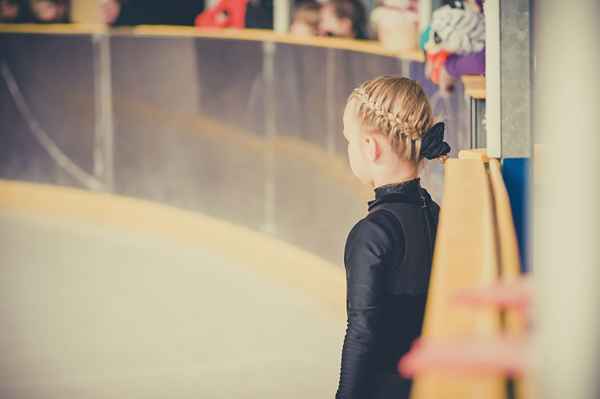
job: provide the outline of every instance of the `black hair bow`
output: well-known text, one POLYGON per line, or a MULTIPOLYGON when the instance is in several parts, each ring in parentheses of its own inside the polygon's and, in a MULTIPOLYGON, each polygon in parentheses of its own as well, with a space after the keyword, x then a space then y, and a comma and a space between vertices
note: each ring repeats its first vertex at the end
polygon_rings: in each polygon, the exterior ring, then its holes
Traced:
POLYGON ((448 143, 443 140, 444 136, 444 130, 445 126, 443 122, 438 122, 425 132, 421 140, 421 155, 430 160, 435 159, 448 154, 452 150, 448 143))

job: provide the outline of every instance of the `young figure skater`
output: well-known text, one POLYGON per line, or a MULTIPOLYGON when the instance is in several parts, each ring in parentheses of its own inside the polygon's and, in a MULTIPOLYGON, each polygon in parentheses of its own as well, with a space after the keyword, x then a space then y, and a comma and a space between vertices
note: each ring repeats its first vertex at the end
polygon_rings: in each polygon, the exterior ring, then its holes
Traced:
POLYGON ((348 323, 342 351, 341 370, 336 399, 409 398, 410 380, 401 378, 398 372, 398 361, 409 350, 412 342, 420 335, 425 307, 439 208, 420 184, 419 172, 423 159, 445 159, 450 151, 449 145, 443 141, 444 123, 434 124, 431 109, 426 96, 419 84, 410 79, 384 76, 365 82, 351 93, 343 115, 344 135, 348 142, 348 155, 352 171, 362 182, 374 188, 376 198, 368 204, 369 213, 352 228, 346 242, 344 260, 347 278, 347 309, 348 323))

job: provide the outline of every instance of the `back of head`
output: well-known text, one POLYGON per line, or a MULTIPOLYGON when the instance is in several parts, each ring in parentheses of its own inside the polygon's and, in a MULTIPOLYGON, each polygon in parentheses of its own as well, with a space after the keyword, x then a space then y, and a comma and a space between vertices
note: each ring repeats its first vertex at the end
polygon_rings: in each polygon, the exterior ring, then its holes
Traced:
POLYGON ((355 89, 349 97, 349 101, 355 101, 359 119, 365 128, 387 137, 392 147, 400 157, 404 159, 418 161, 422 160, 421 149, 421 140, 424 134, 433 124, 432 110, 426 95, 420 85, 415 81, 408 78, 400 77, 383 76, 365 82, 355 89))

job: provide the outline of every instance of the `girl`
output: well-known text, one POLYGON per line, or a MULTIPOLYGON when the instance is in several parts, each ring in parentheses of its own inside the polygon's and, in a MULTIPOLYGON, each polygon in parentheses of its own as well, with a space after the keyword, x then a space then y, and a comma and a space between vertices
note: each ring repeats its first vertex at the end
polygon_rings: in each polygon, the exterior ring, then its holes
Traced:
POLYGON ((443 140, 444 123, 434 124, 428 100, 419 84, 408 78, 381 77, 362 83, 350 96, 343 115, 344 135, 348 142, 348 155, 352 171, 362 182, 375 188, 375 199, 368 204, 369 213, 353 227, 347 239, 344 258, 347 278, 347 309, 348 323, 342 351, 341 372, 336 398, 408 398, 410 391, 410 381, 401 378, 397 371, 397 362, 409 349, 413 340, 419 336, 423 319, 439 209, 426 190, 420 186, 419 171, 423 158, 444 160, 451 149, 443 140))

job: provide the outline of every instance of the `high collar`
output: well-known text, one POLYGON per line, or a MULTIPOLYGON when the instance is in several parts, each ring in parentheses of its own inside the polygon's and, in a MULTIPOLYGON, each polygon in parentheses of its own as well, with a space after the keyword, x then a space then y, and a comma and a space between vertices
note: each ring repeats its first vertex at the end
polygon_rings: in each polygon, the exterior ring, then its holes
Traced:
POLYGON ((389 184, 377 187, 374 191, 375 193, 375 199, 368 202, 368 206, 369 210, 378 205, 384 202, 405 202, 417 204, 423 204, 424 202, 423 191, 420 184, 420 177, 406 182, 389 184))

